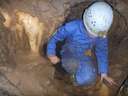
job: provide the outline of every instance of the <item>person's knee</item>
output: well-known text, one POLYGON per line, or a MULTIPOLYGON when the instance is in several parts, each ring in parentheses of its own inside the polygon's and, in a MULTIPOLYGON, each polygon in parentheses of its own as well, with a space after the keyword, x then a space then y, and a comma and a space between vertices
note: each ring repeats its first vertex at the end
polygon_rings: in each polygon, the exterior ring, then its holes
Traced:
POLYGON ((67 72, 70 74, 71 74, 75 73, 77 69, 79 64, 77 60, 71 58, 69 59, 63 59, 62 62, 62 66, 66 71, 67 72))
POLYGON ((78 75, 80 76, 76 75, 76 81, 78 85, 83 85, 81 86, 85 85, 83 86, 89 86, 95 84, 96 80, 96 74, 94 73, 87 73, 82 76, 78 75))
POLYGON ((96 77, 96 71, 94 70, 81 70, 80 72, 76 73, 76 81, 78 84, 79 85, 86 85, 84 86, 88 85, 86 86, 90 85, 95 84, 96 80, 97 75, 96 77))

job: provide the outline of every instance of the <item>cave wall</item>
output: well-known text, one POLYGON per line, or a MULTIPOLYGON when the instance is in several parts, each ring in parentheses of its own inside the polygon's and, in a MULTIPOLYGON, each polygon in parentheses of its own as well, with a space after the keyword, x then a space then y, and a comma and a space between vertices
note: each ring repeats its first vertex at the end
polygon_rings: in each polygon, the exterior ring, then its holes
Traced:
MULTIPOLYGON (((50 35, 55 31, 56 27, 58 27, 65 19, 65 18, 68 14, 68 10, 70 7, 70 5, 74 5, 73 4, 78 2, 78 3, 83 1, 84 0, 76 1, 71 1, 71 2, 67 0, 68 1, 52 0, 17 0, 13 1, 9 0, 2 0, 1 3, 1 10, 3 14, 6 18, 6 20, 5 25, 12 30, 16 34, 15 38, 20 40, 15 40, 18 42, 15 42, 17 47, 19 47, 16 49, 20 49, 23 50, 25 45, 26 50, 29 49, 28 47, 32 48, 33 51, 38 51, 41 44, 42 43, 47 40, 50 35), (21 34, 25 35, 24 34, 23 32, 25 31, 26 35, 27 35, 31 32, 29 31, 33 31, 34 30, 36 34, 37 33, 42 33, 37 35, 34 38, 37 38, 38 35, 39 40, 31 40, 30 39, 31 43, 27 40, 26 39, 29 39, 34 37, 32 36, 27 36, 29 38, 25 38, 25 36, 21 37, 21 34), (29 46, 27 43, 24 44, 23 42, 25 42, 27 41, 29 42, 29 46), (38 42, 40 44, 34 44, 38 42), (28 24, 32 22, 34 23, 30 24, 28 24), (33 48, 36 46, 38 48, 33 48), (29 17, 29 21, 28 19, 29 17), (33 29, 31 29, 32 27, 33 29), (28 26, 29 25, 31 26, 28 26), (37 31, 39 32, 36 32, 37 31)), ((35 35, 34 33, 33 35, 35 35)))

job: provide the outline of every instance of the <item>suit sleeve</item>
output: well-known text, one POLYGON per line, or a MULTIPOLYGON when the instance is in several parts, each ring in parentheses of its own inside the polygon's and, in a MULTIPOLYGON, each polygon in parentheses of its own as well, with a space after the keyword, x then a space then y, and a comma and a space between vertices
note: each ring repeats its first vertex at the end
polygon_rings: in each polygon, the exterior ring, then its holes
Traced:
POLYGON ((96 42, 96 47, 95 51, 98 63, 98 71, 101 75, 103 73, 107 74, 108 72, 108 39, 106 38, 101 38, 103 39, 99 38, 96 42))
POLYGON ((66 29, 68 29, 66 27, 68 26, 66 25, 62 25, 64 26, 59 27, 56 32, 52 35, 48 42, 47 49, 47 56, 52 56, 56 55, 56 44, 58 41, 62 41, 69 35, 69 31, 68 33, 66 29))

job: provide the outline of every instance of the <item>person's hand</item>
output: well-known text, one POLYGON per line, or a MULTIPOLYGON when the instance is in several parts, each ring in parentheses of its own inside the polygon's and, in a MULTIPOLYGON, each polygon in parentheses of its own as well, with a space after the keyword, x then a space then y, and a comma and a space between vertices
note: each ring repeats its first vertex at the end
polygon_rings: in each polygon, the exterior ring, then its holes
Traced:
POLYGON ((57 56, 48 56, 48 57, 51 62, 51 63, 56 64, 61 61, 60 60, 57 56))
POLYGON ((104 79, 106 81, 111 85, 117 85, 117 83, 110 77, 106 74, 102 73, 104 74, 101 74, 101 81, 102 83, 104 79))

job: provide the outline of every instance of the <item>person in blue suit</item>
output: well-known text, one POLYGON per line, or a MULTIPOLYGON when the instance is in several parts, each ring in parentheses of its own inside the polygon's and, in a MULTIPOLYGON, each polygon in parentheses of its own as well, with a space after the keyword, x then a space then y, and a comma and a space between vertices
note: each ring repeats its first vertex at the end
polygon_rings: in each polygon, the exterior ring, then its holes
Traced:
POLYGON ((64 24, 60 26, 57 30, 51 37, 48 42, 47 49, 47 55, 49 59, 53 64, 58 64, 56 63, 60 62, 60 58, 56 56, 56 45, 58 41, 63 41, 65 42, 61 51, 61 57, 62 67, 75 79, 73 79, 75 83, 76 84, 80 86, 82 85, 87 86, 94 84, 96 80, 97 74, 97 73, 94 63, 92 59, 92 49, 95 48, 95 52, 97 60, 98 68, 98 72, 101 76, 101 80, 105 80, 110 84, 112 85, 115 84, 114 80, 110 77, 108 75, 108 42, 107 33, 113 21, 113 11, 110 5, 105 2, 94 2, 94 3, 90 5, 87 9, 86 8, 83 15, 83 19, 79 19, 73 20, 64 24))

